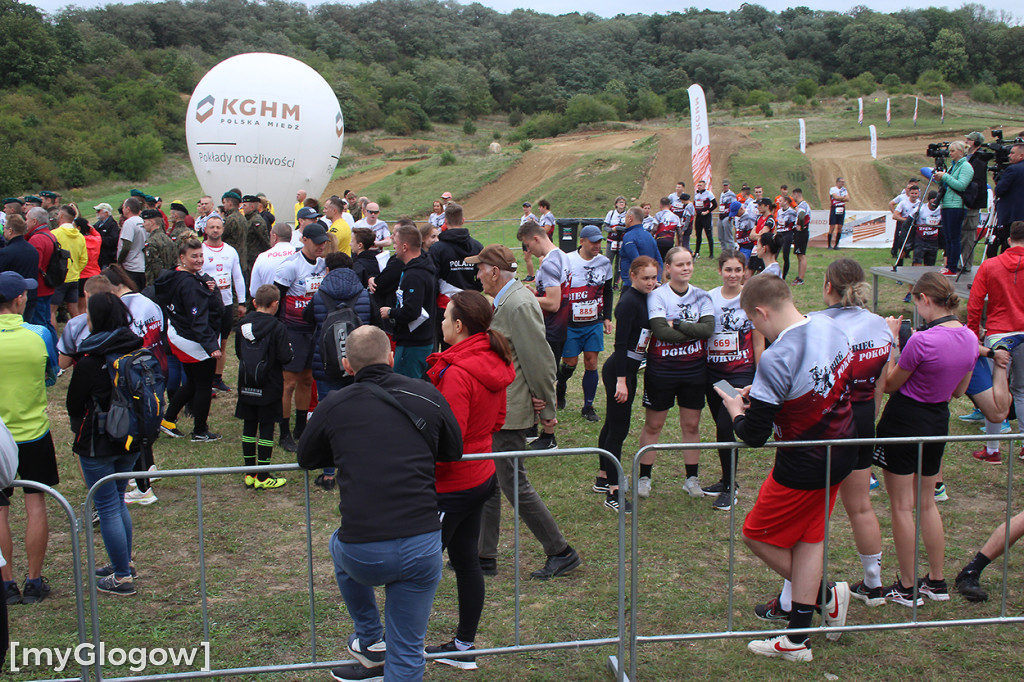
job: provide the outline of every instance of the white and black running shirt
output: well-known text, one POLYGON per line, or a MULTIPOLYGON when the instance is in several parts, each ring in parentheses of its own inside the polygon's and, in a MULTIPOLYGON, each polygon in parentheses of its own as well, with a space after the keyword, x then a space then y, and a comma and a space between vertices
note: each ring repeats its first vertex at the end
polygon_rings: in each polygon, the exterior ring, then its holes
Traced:
POLYGON ((754 370, 753 333, 753 326, 740 304, 740 295, 730 299, 722 295, 722 287, 718 287, 708 292, 713 305, 715 320, 715 331, 708 341, 707 354, 707 364, 709 373, 714 381, 740 374, 752 374, 754 370))
MULTIPOLYGON (((707 340, 698 339, 675 343, 663 341, 653 337, 648 348, 648 370, 662 377, 684 380, 694 378, 704 378, 707 340)), ((680 295, 673 290, 670 284, 666 283, 654 290, 647 298, 649 319, 665 318, 670 325, 676 320, 682 320, 686 322, 697 322, 701 317, 714 315, 714 306, 707 292, 690 284, 684 294, 680 295)))
POLYGON ((274 283, 288 287, 284 302, 283 322, 292 328, 311 332, 315 325, 311 325, 304 320, 303 312, 320 286, 325 274, 325 263, 323 258, 318 258, 311 264, 300 250, 279 264, 274 283))
POLYGON ((853 355, 851 370, 851 400, 856 403, 873 401, 876 384, 888 361, 892 350, 893 338, 890 328, 882 317, 865 309, 856 306, 842 307, 837 305, 810 314, 827 316, 833 320, 845 331, 849 338, 853 355))
POLYGON ((569 305, 569 326, 578 327, 586 327, 601 323, 605 316, 606 306, 609 320, 611 313, 611 300, 605 300, 606 288, 610 294, 608 283, 613 277, 612 264, 606 256, 599 254, 586 261, 577 250, 568 255, 569 268, 568 293, 563 288, 563 305, 569 305))

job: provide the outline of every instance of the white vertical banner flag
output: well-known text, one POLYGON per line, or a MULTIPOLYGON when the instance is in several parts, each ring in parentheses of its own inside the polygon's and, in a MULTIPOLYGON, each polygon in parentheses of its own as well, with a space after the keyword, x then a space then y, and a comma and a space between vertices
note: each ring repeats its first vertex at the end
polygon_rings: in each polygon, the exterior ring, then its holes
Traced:
POLYGON ((858 100, 858 121, 859 125, 863 125, 864 119, 864 110, 863 99, 861 96, 858 100))
POLYGON ((691 151, 692 179, 695 184, 703 179, 708 188, 712 187, 712 173, 710 151, 710 141, 705 93, 699 84, 693 84, 688 89, 691 117, 691 151))
POLYGON ((915 96, 915 105, 913 115, 913 123, 914 127, 916 127, 918 115, 918 108, 919 98, 915 96))
POLYGON ((887 98, 886 105, 886 119, 887 127, 891 125, 891 102, 890 98, 887 98))
POLYGON ((944 123, 944 97, 940 92, 940 121, 944 123))
POLYGON ((799 124, 799 139, 800 149, 801 153, 806 153, 806 126, 805 121, 802 117, 798 120, 799 124))
POLYGON ((876 126, 873 124, 869 125, 870 145, 870 150, 872 158, 875 159, 877 158, 877 133, 876 126))

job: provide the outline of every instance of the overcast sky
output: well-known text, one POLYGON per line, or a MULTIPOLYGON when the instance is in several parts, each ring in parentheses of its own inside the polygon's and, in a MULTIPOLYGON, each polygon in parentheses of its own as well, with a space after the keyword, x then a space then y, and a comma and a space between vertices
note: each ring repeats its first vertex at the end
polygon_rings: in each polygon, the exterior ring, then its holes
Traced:
MULTIPOLYGON (((653 14, 660 13, 664 14, 685 9, 685 4, 668 0, 635 0, 625 5, 619 0, 590 0, 583 4, 576 0, 480 0, 482 4, 503 13, 519 8, 533 9, 543 13, 558 14, 576 11, 592 12, 605 17, 613 16, 625 10, 631 13, 653 14)), ((904 7, 919 9, 927 5, 921 2, 881 0, 848 0, 845 4, 827 0, 762 0, 757 3, 775 12, 793 6, 805 6, 815 9, 843 11, 861 5, 880 11, 897 11, 904 7)), ((108 4, 107 0, 80 0, 70 3, 65 0, 34 0, 30 3, 50 13, 71 4, 86 7, 92 7, 108 4)), ((1013 23, 1018 23, 1021 15, 1019 0, 989 0, 983 4, 987 9, 1014 13, 1013 23)), ((737 9, 741 3, 712 0, 706 8, 718 11, 727 11, 737 9)), ((963 6, 963 2, 948 3, 932 2, 927 4, 953 9, 963 6)), ((315 1, 306 4, 320 4, 315 1)))

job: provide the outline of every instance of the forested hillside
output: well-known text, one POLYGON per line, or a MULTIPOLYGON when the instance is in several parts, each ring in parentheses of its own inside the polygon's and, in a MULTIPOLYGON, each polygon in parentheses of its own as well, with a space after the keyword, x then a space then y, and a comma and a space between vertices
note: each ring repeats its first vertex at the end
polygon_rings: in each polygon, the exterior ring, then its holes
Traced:
MULTIPOLYGON (((781 99, 814 106, 818 98, 865 95, 878 89, 934 95, 964 86, 977 101, 1022 104, 1024 93, 1018 83, 1024 73, 1024 29, 974 4, 957 10, 925 9, 883 14, 860 8, 843 13, 797 8, 775 13, 750 3, 730 12, 692 10, 664 15, 623 15, 610 19, 579 13, 555 16, 525 10, 502 14, 481 5, 429 0, 381 0, 355 6, 236 0, 146 3, 66 10, 51 17, 15 0, 0 0, 0 196, 42 186, 67 187, 109 178, 144 179, 165 153, 185 150, 183 116, 189 94, 206 70, 224 58, 243 52, 268 51, 297 57, 322 73, 340 98, 349 131, 383 128, 391 134, 408 134, 437 122, 453 122, 489 113, 507 114, 517 137, 552 135, 590 121, 653 118, 687 111, 686 86, 702 83, 712 107, 762 106, 781 99)), ((260 89, 260 73, 253 73, 252 88, 260 89)))

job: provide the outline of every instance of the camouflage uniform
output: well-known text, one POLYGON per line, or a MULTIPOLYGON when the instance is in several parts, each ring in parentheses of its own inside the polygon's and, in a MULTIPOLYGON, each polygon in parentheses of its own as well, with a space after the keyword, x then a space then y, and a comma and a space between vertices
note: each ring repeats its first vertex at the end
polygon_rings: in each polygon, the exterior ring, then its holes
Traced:
POLYGON ((169 234, 170 239, 177 244, 181 239, 198 238, 198 236, 196 232, 187 226, 187 224, 182 220, 173 223, 170 229, 169 234))
POLYGON ((47 209, 49 217, 49 224, 51 232, 59 227, 59 207, 55 206, 47 209))
POLYGON ((153 284, 158 275, 164 270, 176 267, 178 260, 178 248, 162 229, 158 227, 148 235, 145 250, 146 281, 148 286, 153 284))
POLYGON ((270 248, 270 232, 265 220, 258 211, 254 211, 246 216, 247 224, 244 242, 242 248, 238 248, 240 263, 246 283, 250 282, 250 273, 258 255, 270 248))
POLYGON ((247 261, 245 255, 244 246, 245 238, 248 228, 248 222, 239 209, 233 209, 229 210, 225 209, 224 216, 224 230, 222 238, 224 242, 229 244, 238 252, 241 265, 244 271, 247 261))

